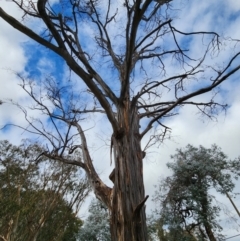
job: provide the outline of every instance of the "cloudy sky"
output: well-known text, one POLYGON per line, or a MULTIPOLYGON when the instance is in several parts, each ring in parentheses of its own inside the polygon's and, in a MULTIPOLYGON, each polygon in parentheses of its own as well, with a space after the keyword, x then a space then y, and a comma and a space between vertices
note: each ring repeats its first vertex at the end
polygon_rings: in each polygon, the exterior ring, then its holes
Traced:
MULTIPOLYGON (((216 120, 211 121, 197 114, 196 109, 191 107, 184 108, 180 110, 179 114, 167 120, 167 126, 171 128, 171 136, 158 147, 150 149, 147 156, 144 160, 144 167, 145 189, 146 194, 152 195, 154 191, 154 186, 159 178, 169 175, 170 173, 165 164, 170 160, 169 156, 174 153, 175 149, 183 147, 189 143, 196 146, 201 145, 209 147, 215 142, 230 158, 234 158, 240 155, 240 73, 222 84, 218 100, 228 103, 229 107, 226 114, 221 112, 216 120)), ((56 60, 46 53, 39 53, 36 48, 31 48, 32 42, 26 37, 8 25, 0 17, 0 100, 6 103, 0 105, 0 125, 1 127, 8 123, 15 123, 21 126, 26 126, 23 114, 17 107, 9 103, 9 100, 20 103, 25 107, 30 106, 31 102, 24 92, 19 86, 20 80, 16 77, 16 73, 32 73, 38 80, 41 76, 41 73, 55 74, 56 72, 67 78, 68 74, 67 68, 60 62, 56 60)), ((196 31, 200 30, 209 31, 215 31, 226 37, 222 45, 223 53, 219 54, 218 58, 208 60, 221 64, 227 60, 229 51, 234 51, 233 46, 229 42, 229 37, 236 39, 240 39, 240 1, 232 0, 227 0, 223 1, 215 0, 209 1, 205 0, 201 1, 194 0, 190 1, 179 0, 174 3, 176 18, 173 25, 182 31, 196 31)), ((108 176, 112 169, 109 165, 109 148, 104 141, 110 139, 111 129, 108 125, 104 126, 104 120, 100 116, 92 121, 84 124, 86 129, 91 128, 86 134, 89 141, 94 162, 103 180, 110 184, 108 176)), ((17 128, 8 128, 0 132, 0 139, 7 139, 17 145, 24 138, 30 135, 17 128)), ((16 18, 21 20, 21 12, 9 1, 0 0, 0 5, 3 9, 16 18)), ((228 237, 239 234, 240 230, 240 226, 236 225, 233 227, 227 223, 227 217, 222 217, 223 232, 228 237)), ((191 54, 197 56, 202 52, 199 41, 191 42, 191 54)), ((225 203, 236 217, 238 217, 226 197, 219 196, 218 199, 225 203)), ((41 28, 33 21, 28 19, 24 22, 29 26, 36 28, 41 28)), ((149 200, 147 204, 148 213, 154 207, 153 203, 149 200)), ((91 29, 85 26, 84 30, 84 34, 91 34, 91 29)), ((240 209, 240 196, 234 200, 240 209)), ((40 113, 34 112, 34 117, 41 117, 40 113)), ((206 95, 198 99, 203 101, 206 95)), ((240 240, 238 238, 233 238, 232 241, 240 240)), ((169 71, 175 71, 172 69, 169 67, 169 71)))

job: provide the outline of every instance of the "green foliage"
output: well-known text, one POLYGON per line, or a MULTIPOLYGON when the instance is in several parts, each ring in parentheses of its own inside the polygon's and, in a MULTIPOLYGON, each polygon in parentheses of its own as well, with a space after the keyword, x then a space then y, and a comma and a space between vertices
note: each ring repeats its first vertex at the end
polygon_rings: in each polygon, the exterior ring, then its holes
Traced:
POLYGON ((18 147, 10 144, 8 141, 0 141, 0 213, 0 238, 13 241, 45 241, 49 240, 54 241, 67 240, 74 241, 82 222, 77 216, 78 210, 89 191, 88 183, 85 180, 80 178, 81 174, 76 167, 41 158, 40 159, 40 164, 37 166, 34 160, 44 151, 41 145, 24 143, 18 147))
POLYGON ((97 200, 93 200, 90 205, 89 208, 89 215, 84 224, 81 228, 79 234, 79 241, 111 241, 110 229, 109 222, 109 214, 106 207, 99 201, 97 200))
POLYGON ((161 207, 157 221, 161 220, 160 224, 158 221, 157 229, 159 231, 165 230, 165 237, 168 236, 167 240, 176 240, 175 237, 178 237, 177 240, 206 240, 206 239, 217 240, 209 237, 217 236, 221 237, 220 233, 222 228, 217 221, 218 216, 221 208, 214 201, 215 197, 208 191, 213 188, 218 192, 224 195, 228 192, 232 192, 234 187, 233 177, 239 174, 234 170, 238 164, 238 160, 230 161, 220 148, 215 145, 208 149, 201 146, 197 148, 189 145, 183 150, 177 149, 176 154, 172 156, 173 162, 166 164, 173 172, 172 176, 166 178, 161 181, 156 192, 154 199, 161 207))
POLYGON ((180 226, 173 229, 172 227, 166 228, 167 227, 164 223, 163 219, 158 217, 153 216, 149 216, 147 222, 148 220, 148 231, 149 241, 158 241, 156 240, 163 241, 196 241, 200 240, 199 241, 202 239, 197 239, 197 237, 190 234, 180 226))

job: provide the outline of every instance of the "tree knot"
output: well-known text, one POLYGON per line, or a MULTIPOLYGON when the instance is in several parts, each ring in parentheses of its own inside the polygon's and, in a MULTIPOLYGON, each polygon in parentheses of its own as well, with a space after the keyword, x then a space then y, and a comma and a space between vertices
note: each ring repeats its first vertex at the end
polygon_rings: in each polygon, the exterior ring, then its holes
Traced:
POLYGON ((114 132, 114 135, 115 139, 119 139, 118 140, 123 138, 123 137, 125 133, 124 129, 122 128, 118 129, 118 130, 114 132))

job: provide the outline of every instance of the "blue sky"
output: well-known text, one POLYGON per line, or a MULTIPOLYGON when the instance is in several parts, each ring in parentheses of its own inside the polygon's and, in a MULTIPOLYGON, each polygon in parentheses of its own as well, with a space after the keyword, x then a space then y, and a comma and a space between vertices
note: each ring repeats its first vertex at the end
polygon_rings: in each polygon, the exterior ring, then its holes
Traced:
MULTIPOLYGON (((209 147, 215 142, 231 158, 239 157, 240 129, 240 97, 239 92, 240 88, 239 73, 222 85, 222 89, 217 97, 220 102, 225 102, 229 104, 227 114, 220 113, 216 122, 201 117, 191 105, 180 110, 179 114, 163 122, 171 128, 171 137, 158 147, 150 149, 147 157, 144 161, 145 193, 151 195, 154 191, 153 186, 160 176, 165 176, 170 173, 165 164, 169 161, 176 148, 184 147, 189 143, 196 146, 201 145, 209 147)), ((40 80, 49 75, 54 75, 55 80, 69 85, 69 78, 75 85, 75 90, 80 93, 84 90, 84 86, 72 72, 70 76, 68 68, 61 59, 46 49, 32 42, 27 38, 6 24, 0 18, 0 87, 0 100, 7 102, 10 99, 21 104, 26 107, 32 103, 19 86, 20 81, 14 73, 22 73, 35 81, 36 86, 40 85, 40 80)), ((228 37, 235 39, 240 39, 240 2, 235 0, 220 1, 216 0, 209 1, 205 0, 201 1, 194 0, 190 1, 177 0, 173 5, 173 14, 178 17, 173 21, 173 26, 182 31, 215 31, 227 37, 222 40, 222 53, 206 58, 206 66, 211 64, 217 67, 228 61, 230 52, 234 53, 234 44, 230 44, 228 37)), ((86 134, 95 165, 103 180, 110 184, 108 177, 111 170, 108 145, 111 133, 111 127, 100 113, 97 117, 91 116, 84 122, 83 127, 88 130, 86 134)), ((91 63, 99 70, 101 74, 117 92, 118 88, 117 74, 109 63, 97 55, 101 52, 92 41, 85 42, 84 46, 96 60, 91 63)), ((0 105, 0 127, 9 122, 23 126, 26 125, 24 117, 19 109, 8 103, 0 105)), ((117 35, 114 39, 114 50, 121 52, 123 43, 121 23, 125 16, 122 6, 119 10, 118 20, 113 26, 109 27, 109 33, 117 35)), ((27 133, 15 128, 11 128, 6 131, 1 132, 1 139, 7 139, 17 144, 24 138, 29 137, 27 133)), ((202 38, 191 38, 188 42, 182 38, 183 44, 191 49, 190 55, 196 57, 202 55, 202 38)), ((181 73, 181 67, 171 58, 166 57, 165 62, 168 77, 175 73, 181 73)), ((11 2, 1 1, 0 6, 18 19, 22 19, 20 13, 11 2)), ((139 82, 145 80, 144 72, 136 68, 133 75, 137 83, 132 87, 135 93, 140 89, 139 82)), ((146 62, 145 68, 148 75, 152 74, 153 78, 159 79, 162 75, 161 71, 156 70, 156 66, 152 66, 151 63, 146 62)), ((94 35, 94 30, 84 21, 82 27, 83 39, 94 35)), ((223 233, 230 237, 240 232, 224 224, 223 233)), ((195 99, 201 101, 211 98, 211 92, 195 99)), ((26 20, 27 24, 37 29, 42 28, 37 23, 26 20)), ((47 122, 45 117, 34 111, 29 113, 47 122)), ((84 98, 85 103, 89 106, 94 99, 90 96, 84 98)), ((170 98, 173 94, 163 89, 164 98, 170 98)), ((224 196, 219 198, 231 208, 228 200, 224 196)), ((149 200, 147 210, 153 209, 153 204, 149 200)), ((166 49, 171 41, 166 38, 165 43, 166 49)), ((240 196, 235 201, 240 208, 240 196)), ((121 4, 121 0, 117 0, 112 5, 121 4)), ((147 143, 147 139, 151 133, 143 141, 143 147, 147 143)), ((240 240, 233 237, 232 241, 240 240)), ((176 35, 181 40, 181 35, 176 35)), ((159 44, 163 43, 159 39, 159 44)))

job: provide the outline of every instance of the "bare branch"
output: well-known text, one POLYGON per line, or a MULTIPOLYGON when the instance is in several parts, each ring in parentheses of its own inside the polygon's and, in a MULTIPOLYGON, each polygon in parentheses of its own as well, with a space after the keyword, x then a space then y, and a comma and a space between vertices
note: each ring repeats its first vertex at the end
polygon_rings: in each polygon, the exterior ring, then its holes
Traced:
POLYGON ((22 24, 14 18, 6 13, 0 6, 0 17, 4 19, 7 22, 13 27, 15 28, 26 35, 40 44, 41 44, 48 48, 52 50, 56 53, 60 55, 62 54, 62 50, 57 47, 49 42, 42 38, 37 34, 30 29, 26 27, 26 26, 22 24))
MULTIPOLYGON (((230 76, 237 72, 240 68, 240 65, 239 65, 220 78, 217 77, 214 82, 214 83, 204 88, 200 88, 200 89, 196 91, 179 98, 171 105, 163 111, 157 116, 150 121, 145 130, 141 133, 141 137, 142 137, 152 128, 152 124, 159 119, 172 110, 177 106, 183 103, 184 101, 194 97, 208 92, 219 85, 230 76)), ((234 56, 234 60, 238 55, 240 55, 240 53, 239 53, 234 56)), ((233 60, 232 58, 230 61, 231 63, 233 60)))
POLYGON ((81 167, 82 168, 85 170, 86 167, 84 163, 81 162, 81 160, 75 161, 77 160, 72 160, 68 158, 65 158, 61 156, 50 154, 52 153, 43 152, 41 155, 36 158, 35 162, 38 163, 39 163, 39 158, 42 156, 48 157, 50 159, 59 161, 66 164, 69 164, 81 167))
MULTIPOLYGON (((166 25, 167 25, 173 20, 169 19, 171 20, 168 20, 165 22, 159 25, 154 29, 144 36, 144 38, 136 45, 134 50, 136 51, 146 40, 148 40, 149 37, 157 32, 159 32, 163 26, 164 27, 166 25)), ((145 47, 141 47, 143 48, 139 51, 142 52, 147 47, 151 45, 156 41, 154 39, 151 44, 147 44, 145 47)), ((158 34, 155 35, 158 36, 158 34)))
POLYGON ((37 5, 38 11, 40 16, 43 20, 57 42, 59 46, 62 50, 66 50, 65 45, 60 35, 49 18, 48 15, 45 10, 45 7, 47 0, 38 0, 37 5))
POLYGON ((82 149, 83 159, 85 166, 85 170, 88 176, 91 181, 95 193, 97 197, 101 200, 110 208, 111 206, 111 202, 110 198, 112 190, 111 188, 104 184, 96 172, 91 159, 86 140, 85 135, 80 125, 76 122, 74 122, 73 125, 77 127, 79 135, 81 136, 82 149))
POLYGON ((105 111, 100 109, 95 109, 95 108, 91 110, 86 109, 80 110, 72 110, 74 114, 75 113, 81 114, 86 113, 101 113, 106 114, 106 112, 105 111))

